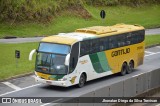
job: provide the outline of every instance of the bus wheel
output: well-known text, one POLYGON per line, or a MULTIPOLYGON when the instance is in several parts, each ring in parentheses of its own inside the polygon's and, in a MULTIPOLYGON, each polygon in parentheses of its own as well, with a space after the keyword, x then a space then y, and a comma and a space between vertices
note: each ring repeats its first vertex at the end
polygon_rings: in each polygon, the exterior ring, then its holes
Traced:
POLYGON ((78 87, 81 87, 79 88, 83 87, 86 81, 86 78, 84 74, 81 74, 79 81, 78 87))
POLYGON ((133 71, 134 67, 134 62, 131 60, 129 63, 128 69, 127 72, 129 74, 133 71))
POLYGON ((126 74, 128 66, 127 67, 127 63, 123 63, 120 74, 123 76, 126 74))

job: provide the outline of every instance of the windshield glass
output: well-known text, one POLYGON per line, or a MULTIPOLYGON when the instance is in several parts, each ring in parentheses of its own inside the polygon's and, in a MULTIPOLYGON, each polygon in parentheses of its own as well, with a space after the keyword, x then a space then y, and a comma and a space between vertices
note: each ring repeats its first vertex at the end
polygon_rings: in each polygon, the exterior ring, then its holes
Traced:
POLYGON ((39 52, 38 54, 37 52, 37 58, 36 67, 36 71, 37 71, 49 74, 56 74, 54 75, 63 74, 67 74, 68 67, 64 65, 66 55, 62 55, 49 53, 43 53, 39 52))
POLYGON ((70 46, 66 45, 57 44, 49 43, 40 43, 39 48, 39 50, 37 51, 43 52, 47 52, 59 54, 65 54, 65 55, 69 53, 70 51, 70 46))

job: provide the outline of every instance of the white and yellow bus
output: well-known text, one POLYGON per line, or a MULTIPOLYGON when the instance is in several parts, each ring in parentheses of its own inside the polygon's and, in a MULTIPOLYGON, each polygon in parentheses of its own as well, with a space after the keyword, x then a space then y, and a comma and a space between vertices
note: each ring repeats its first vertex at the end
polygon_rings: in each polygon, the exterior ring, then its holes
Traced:
POLYGON ((85 82, 112 74, 119 73, 123 75, 131 73, 133 69, 142 64, 143 64, 144 54, 144 50, 145 48, 144 43, 145 31, 143 26, 137 25, 117 24, 113 26, 97 26, 78 29, 74 32, 68 33, 62 33, 55 35, 43 38, 40 43, 38 50, 32 50, 29 58, 31 59, 34 52, 36 51, 35 75, 36 75, 35 79, 37 82, 46 83, 52 85, 68 87, 76 84, 80 87, 84 86, 85 82))

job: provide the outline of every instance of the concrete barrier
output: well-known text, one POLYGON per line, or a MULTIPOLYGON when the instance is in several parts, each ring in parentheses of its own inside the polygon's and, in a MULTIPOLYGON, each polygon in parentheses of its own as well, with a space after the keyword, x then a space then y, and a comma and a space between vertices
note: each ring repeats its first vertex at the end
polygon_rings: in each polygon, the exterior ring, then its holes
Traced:
POLYGON ((147 81, 147 89, 148 87, 147 91, 148 90, 152 88, 151 85, 151 72, 147 72, 149 73, 146 73, 147 81))
MULTIPOLYGON (((110 96, 109 89, 110 91, 110 87, 109 86, 105 86, 107 87, 101 88, 99 89, 94 91, 95 93, 94 97, 109 97, 110 96)), ((94 106, 109 106, 109 103, 94 103, 94 106)))
POLYGON ((109 86, 105 86, 107 87, 101 88, 99 89, 94 91, 95 93, 94 97, 109 97, 110 96, 109 89, 110 91, 110 87, 109 86))
POLYGON ((159 79, 160 75, 159 72, 160 70, 153 70, 151 73, 151 89, 154 88, 155 88, 159 86, 159 79))
POLYGON ((123 88, 124 86, 124 91, 123 96, 126 97, 132 97, 136 96, 137 92, 136 85, 137 87, 137 77, 132 77, 132 78, 125 80, 124 83, 123 88))
POLYGON ((137 95, 138 95, 144 92, 148 89, 148 88, 147 84, 148 86, 147 82, 148 84, 147 75, 145 72, 144 74, 142 74, 138 76, 137 77, 136 87, 137 95))
POLYGON ((123 97, 124 92, 123 94, 124 91, 123 86, 123 81, 110 85, 109 93, 110 95, 108 96, 113 97, 123 97))
MULTIPOLYGON (((158 70, 154 70, 144 73, 143 73, 139 75, 131 77, 122 81, 117 82, 112 84, 108 86, 103 87, 89 92, 80 96, 81 97, 134 97, 147 91, 155 88, 160 87, 160 69, 156 69, 158 70)), ((81 103, 81 100, 78 100, 79 103, 64 103, 53 105, 56 106, 110 106, 114 104, 112 103, 94 103, 94 99, 93 98, 93 103, 81 103)))

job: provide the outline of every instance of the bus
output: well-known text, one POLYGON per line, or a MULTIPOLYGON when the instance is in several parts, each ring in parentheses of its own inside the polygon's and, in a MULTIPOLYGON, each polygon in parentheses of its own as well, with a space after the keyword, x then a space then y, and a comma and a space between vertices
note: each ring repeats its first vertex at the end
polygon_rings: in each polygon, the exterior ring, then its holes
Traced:
POLYGON ((36 53, 35 72, 35 81, 52 85, 59 86, 68 87, 73 85, 77 85, 82 88, 86 82, 95 79, 109 75, 119 73, 123 75, 131 73, 136 67, 143 64, 145 44, 144 45, 145 34, 145 30, 143 26, 137 25, 119 24, 111 26, 96 26, 78 29, 74 32, 68 33, 60 33, 57 35, 49 36, 44 38, 40 41, 39 46, 37 50, 35 49, 30 52, 29 58, 31 61, 33 53, 36 53))

